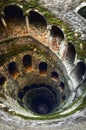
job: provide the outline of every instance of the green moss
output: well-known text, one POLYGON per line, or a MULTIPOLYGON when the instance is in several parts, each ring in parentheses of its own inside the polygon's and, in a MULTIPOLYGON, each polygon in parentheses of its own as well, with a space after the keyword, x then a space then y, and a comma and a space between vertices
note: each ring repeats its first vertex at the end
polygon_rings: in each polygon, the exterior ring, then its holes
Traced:
MULTIPOLYGON (((82 44, 86 43, 83 41, 83 42, 79 40, 79 35, 78 38, 75 38, 74 36, 74 32, 69 28, 68 24, 63 22, 61 19, 57 18, 48 11, 48 10, 38 3, 40 1, 31 0, 31 1, 27 3, 28 2, 19 2, 16 0, 10 0, 6 1, 0 0, 0 10, 1 10, 6 6, 11 3, 17 3, 21 5, 23 5, 23 9, 24 11, 30 9, 36 9, 43 13, 45 17, 49 24, 54 24, 64 29, 64 33, 66 34, 66 38, 67 42, 69 41, 73 42, 76 46, 76 49, 78 53, 78 57, 81 59, 84 59, 86 56, 86 55, 83 50, 81 50, 78 44, 79 43, 81 42, 82 44)), ((86 47, 86 45, 83 46, 86 47)))
MULTIPOLYGON (((1 6, 0 10, 1 10, 6 6, 11 3, 20 3, 18 4, 23 5, 24 11, 30 9, 37 9, 44 14, 45 17, 49 24, 54 24, 64 29, 64 33, 66 34, 66 38, 67 42, 71 41, 72 42, 75 44, 77 53, 78 53, 78 58, 81 58, 79 59, 84 60, 85 56, 86 58, 86 54, 80 47, 80 43, 84 44, 83 45, 83 48, 85 48, 86 48, 85 42, 80 40, 79 39, 80 36, 79 35, 76 39, 74 36, 74 32, 69 28, 68 24, 64 23, 61 19, 57 18, 53 15, 45 8, 37 3, 39 2, 34 0, 33 0, 27 3, 28 2, 19 2, 16 0, 10 0, 6 1, 0 0, 0 8, 1 6)), ((3 39, 3 41, 0 41, 0 43, 1 45, 4 41, 6 39, 3 39)), ((7 38, 7 40, 11 40, 13 38, 7 38)), ((86 49, 84 49, 85 51, 86 49)))
POLYGON ((25 2, 23 2, 23 4, 24 10, 33 9, 34 9, 38 6, 38 2, 36 1, 32 1, 27 3, 25 2))
MULTIPOLYGON (((23 5, 23 11, 25 11, 29 9, 36 9, 43 13, 45 17, 49 24, 54 24, 64 29, 64 33, 66 34, 67 42, 71 41, 72 42, 75 44, 77 52, 78 52, 78 58, 83 59, 83 61, 86 56, 86 53, 82 50, 80 48, 80 43, 84 44, 83 45, 84 51, 86 47, 86 46, 84 41, 79 40, 79 35, 76 39, 74 36, 74 32, 70 29, 72 28, 69 28, 68 24, 63 22, 61 19, 57 18, 53 15, 45 8, 37 3, 39 2, 34 0, 33 0, 27 3, 28 2, 19 2, 16 0, 10 0, 6 1, 0 0, 0 11, 6 6, 10 4, 11 3, 20 3, 18 4, 23 5)), ((46 55, 46 52, 44 52, 38 48, 34 45, 30 46, 26 45, 18 46, 15 45, 17 43, 14 43, 14 47, 13 45, 11 48, 11 50, 7 50, 9 51, 5 54, 0 55, 0 65, 3 65, 4 61, 5 62, 13 56, 14 56, 21 53, 30 50, 28 51, 33 51, 35 47, 37 49, 36 53, 41 56, 42 54, 44 57, 48 57, 49 60, 53 62, 53 60, 49 57, 51 56, 46 55)), ((25 119, 41 119, 39 120, 51 119, 62 118, 72 114, 84 108, 85 106, 86 108, 86 97, 84 97, 83 101, 79 106, 79 107, 72 111, 67 114, 61 115, 60 116, 60 112, 55 113, 55 114, 43 116, 35 117, 28 117, 18 114, 17 114, 14 112, 9 112, 6 108, 6 112, 8 112, 13 115, 19 116, 25 119)), ((10 41, 15 39, 19 37, 9 37, 11 38, 7 38, 0 41, 0 44, 5 43, 3 42, 9 43, 10 41)), ((66 108, 66 110, 70 108, 79 101, 81 97, 79 97, 78 100, 75 101, 70 105, 66 108)))
POLYGON ((8 53, 0 55, 0 65, 4 65, 2 64, 11 58, 11 57, 16 55, 22 52, 24 52, 30 49, 29 48, 29 47, 25 45, 26 46, 23 46, 19 47, 21 46, 16 46, 11 49, 12 50, 8 52, 8 53))
MULTIPOLYGON (((39 115, 39 118, 37 114, 37 117, 30 117, 19 114, 17 114, 17 113, 13 111, 9 112, 9 108, 4 109, 4 111, 9 113, 11 115, 18 116, 27 120, 31 119, 32 120, 48 120, 49 119, 50 120, 60 118, 66 118, 64 117, 69 116, 75 113, 80 110, 85 108, 86 106, 86 95, 83 99, 82 103, 75 109, 72 111, 63 115, 60 114, 60 112, 53 114, 49 115, 51 114, 45 115, 41 115, 43 116, 39 115)), ((78 98, 79 99, 75 101, 68 107, 71 108, 75 103, 76 105, 77 101, 79 101, 82 97, 82 96, 78 98)), ((35 113, 34 116, 36 116, 35 113)), ((67 109, 68 109, 68 108, 67 107, 67 109)))

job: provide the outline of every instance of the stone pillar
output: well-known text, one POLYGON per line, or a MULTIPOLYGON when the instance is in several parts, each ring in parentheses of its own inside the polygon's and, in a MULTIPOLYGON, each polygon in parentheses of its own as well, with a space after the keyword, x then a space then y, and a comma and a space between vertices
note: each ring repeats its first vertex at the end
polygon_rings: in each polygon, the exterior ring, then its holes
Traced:
POLYGON ((7 25, 3 17, 2 16, 1 21, 3 25, 3 26, 7 28, 7 25))
POLYGON ((51 25, 48 25, 47 28, 47 45, 50 46, 51 42, 50 32, 51 28, 51 25))
POLYGON ((29 22, 27 14, 25 18, 26 22, 26 26, 29 33, 29 22))
POLYGON ((65 43, 61 43, 59 47, 59 54, 62 59, 63 60, 65 56, 67 48, 67 44, 64 42, 65 43))

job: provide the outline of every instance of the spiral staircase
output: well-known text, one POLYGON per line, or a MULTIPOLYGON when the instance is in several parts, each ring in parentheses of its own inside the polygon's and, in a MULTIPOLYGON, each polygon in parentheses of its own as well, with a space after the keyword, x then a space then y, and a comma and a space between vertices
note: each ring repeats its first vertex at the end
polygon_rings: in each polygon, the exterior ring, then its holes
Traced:
POLYGON ((24 10, 23 4, 14 3, 10 2, 9 4, 4 6, 1 11, 0 22, 0 118, 1 124, 4 124, 4 127, 0 130, 6 129, 12 130, 13 128, 20 129, 51 129, 52 127, 55 129, 60 126, 65 125, 69 121, 71 122, 76 119, 83 115, 84 110, 85 112, 86 96, 86 67, 85 62, 77 58, 77 51, 75 46, 71 41, 67 41, 67 37, 65 33, 63 28, 54 24, 50 24, 48 20, 39 10, 33 9, 24 10))

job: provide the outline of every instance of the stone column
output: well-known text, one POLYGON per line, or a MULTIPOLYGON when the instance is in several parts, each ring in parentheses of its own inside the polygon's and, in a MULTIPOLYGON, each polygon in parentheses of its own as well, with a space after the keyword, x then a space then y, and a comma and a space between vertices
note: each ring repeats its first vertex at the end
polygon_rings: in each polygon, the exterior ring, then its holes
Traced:
POLYGON ((26 26, 29 33, 30 30, 29 29, 29 22, 27 14, 25 17, 26 22, 26 26))
POLYGON ((47 28, 47 45, 50 46, 51 41, 52 37, 51 39, 50 36, 51 25, 48 25, 47 28))

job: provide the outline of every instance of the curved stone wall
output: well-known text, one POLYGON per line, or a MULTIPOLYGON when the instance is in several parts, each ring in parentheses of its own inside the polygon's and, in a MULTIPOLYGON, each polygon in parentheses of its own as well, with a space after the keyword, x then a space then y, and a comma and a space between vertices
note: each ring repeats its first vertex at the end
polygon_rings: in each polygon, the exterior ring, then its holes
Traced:
POLYGON ((26 1, 24 4, 14 3, 9 3, 9 4, 4 6, 1 12, 1 16, 0 44, 0 126, 1 130, 6 129, 6 130, 19 129, 23 130, 32 129, 57 129, 61 130, 70 129, 70 130, 75 127, 75 130, 78 130, 79 126, 81 130, 85 130, 85 125, 83 121, 80 126, 80 123, 76 128, 77 121, 78 119, 78 123, 85 117, 86 91, 86 66, 85 62, 77 58, 77 50, 73 42, 67 41, 67 36, 64 31, 64 27, 62 28, 58 25, 49 23, 49 20, 39 11, 35 9, 29 8, 25 11, 23 4, 29 5, 26 1))

